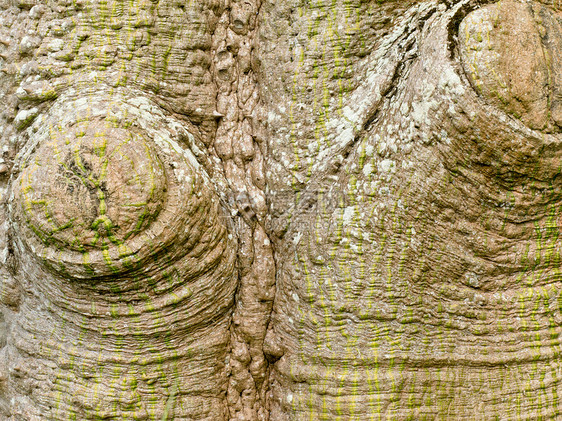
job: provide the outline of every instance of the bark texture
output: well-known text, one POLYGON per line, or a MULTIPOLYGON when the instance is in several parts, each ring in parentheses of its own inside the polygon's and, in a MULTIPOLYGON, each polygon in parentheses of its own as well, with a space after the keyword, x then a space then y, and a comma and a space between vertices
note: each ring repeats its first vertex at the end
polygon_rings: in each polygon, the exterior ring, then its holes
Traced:
POLYGON ((560 338, 562 322, 562 280, 560 246, 562 196, 562 17, 558 2, 510 0, 492 1, 235 0, 0 0, 0 420, 189 420, 274 421, 305 420, 552 420, 562 417, 560 338))

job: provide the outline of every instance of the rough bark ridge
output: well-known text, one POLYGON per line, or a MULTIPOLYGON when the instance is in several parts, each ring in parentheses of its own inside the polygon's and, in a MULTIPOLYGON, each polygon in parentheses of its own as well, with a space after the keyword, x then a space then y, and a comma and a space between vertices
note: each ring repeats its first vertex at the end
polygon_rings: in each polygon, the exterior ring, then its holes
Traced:
POLYGON ((559 419, 561 405, 560 335, 562 322, 560 234, 562 202, 562 19, 557 2, 509 0, 496 1, 230 0, 179 1, 175 0, 0 0, 0 420, 283 420, 559 419))

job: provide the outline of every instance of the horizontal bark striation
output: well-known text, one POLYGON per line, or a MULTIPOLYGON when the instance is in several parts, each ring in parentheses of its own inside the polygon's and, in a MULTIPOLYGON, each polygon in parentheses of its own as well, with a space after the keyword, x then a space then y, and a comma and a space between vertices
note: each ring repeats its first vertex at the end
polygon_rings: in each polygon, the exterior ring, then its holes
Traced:
POLYGON ((558 113, 560 24, 553 1, 534 2, 367 2, 355 1, 277 2, 74 1, 0 0, 0 93, 6 105, 0 111, 0 140, 4 158, 21 150, 9 184, 4 177, 12 163, 0 161, 0 191, 4 199, 0 220, 0 237, 7 246, 0 250, 0 417, 29 420, 106 419, 290 420, 442 419, 559 419, 561 294, 560 275, 561 146, 558 113), (525 45, 525 51, 506 52, 514 44, 525 45))
POLYGON ((37 120, 30 133, 36 132, 18 160, 19 175, 12 184, 13 201, 10 205, 14 232, 14 252, 21 266, 15 276, 25 290, 16 316, 12 317, 7 347, 1 351, 7 355, 8 386, 15 397, 11 415, 56 420, 81 419, 189 419, 216 420, 228 417, 225 398, 227 377, 225 362, 228 350, 230 317, 238 278, 236 268, 236 238, 223 205, 223 199, 187 146, 194 136, 144 98, 115 95, 63 100, 37 120))
MULTIPOLYGON (((275 273, 271 246, 261 222, 265 215, 263 152, 255 140, 253 111, 258 100, 251 53, 259 2, 89 1, 64 2, 0 1, 0 95, 7 105, 0 110, 0 145, 9 145, 10 167, 17 151, 24 148, 14 197, 26 205, 11 213, 17 224, 10 234, 0 230, 6 238, 12 236, 23 254, 4 251, 11 260, 31 260, 44 268, 26 283, 28 268, 0 274, 0 303, 10 307, 8 326, 15 325, 0 363, 17 359, 16 348, 31 355, 25 363, 28 371, 33 359, 46 359, 42 352, 72 362, 85 352, 82 366, 107 364, 122 379, 83 398, 71 398, 73 384, 86 389, 111 377, 111 370, 71 379, 56 387, 44 377, 34 383, 43 389, 32 402, 15 374, 0 378, 0 416, 54 418, 179 419, 189 416, 195 419, 266 419, 265 401, 267 365, 261 348, 272 304, 275 273), (18 324, 13 320, 34 306, 21 298, 22 282, 46 303, 44 311, 31 312, 18 324), (159 381, 137 382, 143 364, 163 373, 159 381), (13 339, 26 329, 32 334, 14 348, 13 339), (46 403, 57 390, 60 397, 55 411, 46 403), (61 353, 56 350, 59 337, 65 337, 61 353), (81 338, 74 350, 64 344, 77 342, 76 335, 81 338), (22 399, 14 404, 8 402, 11 395, 22 399), (228 387, 228 412, 223 398, 228 387), (186 156, 177 155, 181 149, 190 149, 186 156), (234 324, 229 324, 235 300, 234 324), (133 371, 123 368, 127 360, 133 371)), ((79 367, 75 362, 60 369, 60 376, 73 376, 79 367)), ((0 166, 0 176, 9 169, 0 166)))
POLYGON ((216 87, 212 74, 212 34, 225 5, 221 2, 209 1, 184 3, 167 0, 155 2, 148 0, 130 2, 122 0, 101 1, 93 0, 70 2, 29 0, 1 2, 0 7, 0 88, 4 105, 0 113, 1 124, 5 127, 1 135, 2 145, 20 146, 24 144, 16 138, 18 131, 28 126, 37 116, 46 111, 57 97, 70 91, 81 92, 95 85, 141 92, 165 109, 183 116, 184 120, 197 123, 206 143, 210 142, 216 128, 216 87))
POLYGON ((558 134, 536 131, 494 107, 472 89, 459 59, 452 55, 447 40, 459 9, 440 9, 426 21, 409 53, 412 58, 398 74, 396 89, 380 107, 374 123, 358 141, 332 183, 309 187, 295 207, 287 233, 276 241, 278 261, 278 290, 265 350, 277 360, 272 371, 271 419, 278 419, 459 419, 520 419, 555 418, 559 416, 561 310, 560 231, 562 137, 558 134))

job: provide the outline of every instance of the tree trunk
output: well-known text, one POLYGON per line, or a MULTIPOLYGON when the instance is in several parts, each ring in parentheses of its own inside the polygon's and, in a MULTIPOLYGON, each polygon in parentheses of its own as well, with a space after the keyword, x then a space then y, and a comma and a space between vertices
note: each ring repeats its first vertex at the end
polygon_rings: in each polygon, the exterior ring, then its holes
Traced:
POLYGON ((0 0, 0 393, 0 420, 359 420, 531 420, 560 418, 562 274, 559 236, 562 214, 562 19, 557 2, 489 1, 237 0, 172 1, 168 0, 0 0))

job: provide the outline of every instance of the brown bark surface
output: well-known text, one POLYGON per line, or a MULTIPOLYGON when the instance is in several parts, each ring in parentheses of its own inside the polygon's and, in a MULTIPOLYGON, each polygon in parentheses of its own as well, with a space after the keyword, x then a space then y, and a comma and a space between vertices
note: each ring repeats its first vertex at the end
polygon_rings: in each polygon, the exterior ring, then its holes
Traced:
POLYGON ((0 0, 0 420, 206 420, 210 421, 369 420, 554 420, 562 417, 560 349, 562 298, 560 235, 562 220, 562 15, 557 1, 490 1, 234 0, 0 0))

